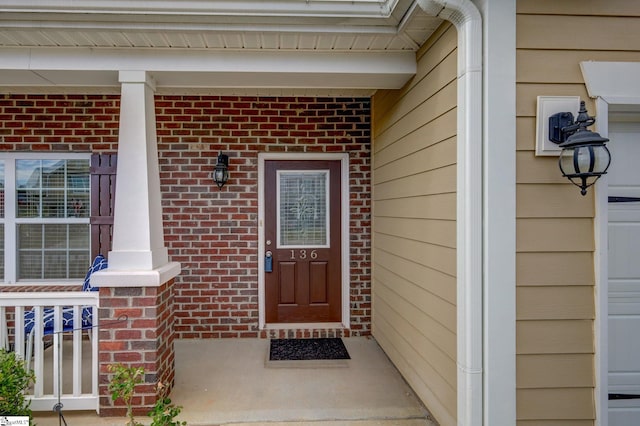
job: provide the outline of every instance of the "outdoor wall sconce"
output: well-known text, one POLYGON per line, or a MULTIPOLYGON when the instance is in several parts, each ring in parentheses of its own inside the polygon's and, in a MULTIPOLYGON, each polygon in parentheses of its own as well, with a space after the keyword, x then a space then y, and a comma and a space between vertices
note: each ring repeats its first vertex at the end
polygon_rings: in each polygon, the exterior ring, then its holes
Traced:
POLYGON ((605 144, 610 140, 597 133, 586 129, 595 123, 595 118, 589 116, 585 107, 585 102, 581 100, 578 115, 575 121, 572 112, 560 112, 549 116, 549 140, 557 144, 562 149, 559 159, 559 166, 563 176, 568 178, 573 184, 580 187, 583 197, 587 192, 587 188, 593 185, 602 175, 606 174, 611 161, 611 155, 605 144))
POLYGON ((217 185, 220 190, 223 187, 227 181, 229 176, 228 169, 228 156, 222 153, 217 156, 217 163, 214 170, 213 175, 213 179, 217 185))

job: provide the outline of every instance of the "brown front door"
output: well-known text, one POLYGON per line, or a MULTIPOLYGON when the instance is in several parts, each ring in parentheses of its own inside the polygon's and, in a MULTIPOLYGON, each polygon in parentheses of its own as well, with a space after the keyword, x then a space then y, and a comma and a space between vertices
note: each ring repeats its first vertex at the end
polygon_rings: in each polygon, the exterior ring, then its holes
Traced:
POLYGON ((341 322, 341 161, 266 160, 265 165, 264 195, 265 205, 265 256, 271 258, 271 269, 265 258, 265 287, 266 323, 341 322))

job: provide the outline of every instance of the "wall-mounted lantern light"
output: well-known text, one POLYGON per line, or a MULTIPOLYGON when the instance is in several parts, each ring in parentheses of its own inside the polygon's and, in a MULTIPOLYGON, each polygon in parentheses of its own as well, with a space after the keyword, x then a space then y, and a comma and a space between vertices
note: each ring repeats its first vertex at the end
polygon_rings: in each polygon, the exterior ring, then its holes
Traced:
POLYGON ((224 154, 219 154, 217 158, 217 163, 214 170, 213 175, 213 179, 216 183, 219 189, 220 189, 224 186, 228 179, 229 174, 228 169, 228 156, 224 154))
POLYGON ((595 123, 595 118, 589 116, 585 107, 585 102, 581 100, 578 115, 575 121, 572 112, 559 112, 549 117, 549 140, 557 144, 562 149, 559 159, 559 166, 563 176, 568 178, 573 184, 581 188, 581 194, 586 195, 588 187, 592 186, 600 177, 606 173, 611 161, 611 155, 605 144, 610 140, 597 133, 586 129, 595 123))

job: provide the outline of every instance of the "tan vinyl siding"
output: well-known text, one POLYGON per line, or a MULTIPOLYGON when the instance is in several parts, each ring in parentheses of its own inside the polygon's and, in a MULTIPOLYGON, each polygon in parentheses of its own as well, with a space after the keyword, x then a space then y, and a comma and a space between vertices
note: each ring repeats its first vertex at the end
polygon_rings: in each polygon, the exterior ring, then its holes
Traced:
POLYGON ((595 248, 593 226, 594 208, 593 191, 583 198, 577 189, 560 176, 556 158, 535 157, 536 97, 542 95, 577 95, 587 102, 587 107, 592 115, 597 115, 593 101, 588 98, 579 65, 581 61, 640 61, 640 3, 626 0, 517 0, 517 157, 517 308, 517 410, 518 426, 590 426, 594 424, 595 410, 593 389, 595 385, 593 320, 595 316, 593 252, 595 248))
POLYGON ((373 190, 373 334, 436 419, 444 426, 456 424, 456 166, 457 32, 451 24, 444 24, 418 53, 418 70, 416 75, 402 90, 377 92, 374 97, 373 190))

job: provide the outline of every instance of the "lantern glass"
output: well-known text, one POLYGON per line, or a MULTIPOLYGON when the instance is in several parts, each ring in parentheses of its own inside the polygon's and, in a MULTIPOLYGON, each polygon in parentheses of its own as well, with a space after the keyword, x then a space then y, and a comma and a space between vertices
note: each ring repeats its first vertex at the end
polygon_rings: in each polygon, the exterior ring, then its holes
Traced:
POLYGON ((560 167, 563 175, 568 177, 586 174, 602 175, 608 169, 611 157, 606 145, 587 145, 568 147, 562 150, 560 158, 560 167))
POLYGON ((229 176, 228 167, 228 155, 220 154, 217 159, 217 163, 213 172, 213 179, 217 185, 220 190, 223 187, 227 181, 229 176))
POLYGON ((223 168, 216 168, 216 169, 214 173, 214 180, 217 182, 226 182, 228 175, 227 170, 223 168))
POLYGON ((601 144, 574 145, 564 148, 560 154, 559 165, 564 177, 570 178, 570 181, 581 188, 583 195, 586 194, 586 188, 594 184, 597 179, 606 172, 610 164, 611 158, 609 150, 605 145, 601 144))

